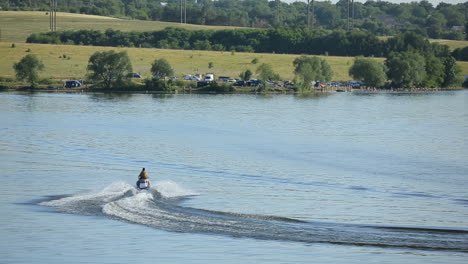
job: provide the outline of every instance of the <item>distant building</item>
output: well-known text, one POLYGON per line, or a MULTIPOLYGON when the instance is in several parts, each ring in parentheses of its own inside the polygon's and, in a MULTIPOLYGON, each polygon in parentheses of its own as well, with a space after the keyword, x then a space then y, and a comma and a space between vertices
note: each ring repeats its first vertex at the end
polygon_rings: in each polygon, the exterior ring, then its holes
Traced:
POLYGON ((450 31, 463 31, 464 30, 464 26, 452 26, 450 29, 450 31))
POLYGON ((403 24, 398 22, 395 17, 393 17, 389 15, 385 15, 377 17, 377 19, 386 25, 392 27, 399 27, 403 26, 403 24))

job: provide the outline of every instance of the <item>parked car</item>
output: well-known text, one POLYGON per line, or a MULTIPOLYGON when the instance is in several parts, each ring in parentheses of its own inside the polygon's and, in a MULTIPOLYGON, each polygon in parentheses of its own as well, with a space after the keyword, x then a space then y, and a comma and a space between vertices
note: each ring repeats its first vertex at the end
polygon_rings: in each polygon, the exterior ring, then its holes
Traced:
POLYGON ((138 73, 130 73, 126 76, 129 78, 142 78, 142 76, 138 73))
POLYGON ((198 81, 202 80, 197 76, 189 75, 184 75, 184 80, 198 81))
POLYGON ((261 84, 261 81, 260 80, 252 79, 251 79, 245 83, 247 84, 245 85, 250 86, 257 86, 261 84))
POLYGON ((208 85, 208 82, 206 81, 198 81, 197 84, 197 88, 200 88, 208 85))
POLYGON ((246 84, 247 83, 243 80, 239 80, 233 85, 236 86, 245 86, 246 84))
POLYGON ((360 81, 348 81, 348 85, 349 85, 354 88, 359 88, 362 84, 362 82, 360 81))
POLYGON ((221 76, 217 78, 219 79, 217 80, 224 82, 228 82, 226 81, 232 78, 225 76, 221 76))
POLYGON ((214 81, 214 75, 212 74, 206 74, 205 77, 204 81, 206 82, 210 82, 214 81))
POLYGON ((65 87, 68 88, 80 87, 82 85, 81 82, 80 82, 76 80, 67 80, 65 83, 65 87))

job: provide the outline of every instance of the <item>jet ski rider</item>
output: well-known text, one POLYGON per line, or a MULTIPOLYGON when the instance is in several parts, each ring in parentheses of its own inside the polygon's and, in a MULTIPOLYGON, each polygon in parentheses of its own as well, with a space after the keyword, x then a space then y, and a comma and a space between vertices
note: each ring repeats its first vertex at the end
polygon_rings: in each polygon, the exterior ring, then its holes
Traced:
POLYGON ((137 188, 141 190, 145 189, 149 189, 151 187, 151 183, 149 179, 148 173, 145 170, 145 168, 143 168, 139 175, 138 180, 136 183, 137 188))

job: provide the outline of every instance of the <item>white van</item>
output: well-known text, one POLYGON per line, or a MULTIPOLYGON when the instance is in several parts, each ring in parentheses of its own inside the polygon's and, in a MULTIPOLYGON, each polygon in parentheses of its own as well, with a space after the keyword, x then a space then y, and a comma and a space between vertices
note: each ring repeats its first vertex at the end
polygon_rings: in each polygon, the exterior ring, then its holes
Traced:
POLYGON ((205 77, 204 81, 209 82, 215 81, 214 80, 214 75, 212 74, 206 74, 205 77))

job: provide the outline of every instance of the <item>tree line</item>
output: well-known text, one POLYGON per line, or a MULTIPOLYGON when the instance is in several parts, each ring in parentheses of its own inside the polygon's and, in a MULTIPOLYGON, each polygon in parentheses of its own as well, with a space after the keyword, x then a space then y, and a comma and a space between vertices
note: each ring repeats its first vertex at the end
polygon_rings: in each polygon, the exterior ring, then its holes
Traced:
POLYGON ((412 32, 402 33, 387 39, 380 39, 369 33, 357 31, 311 31, 300 29, 259 29, 213 30, 188 30, 180 28, 167 28, 163 30, 148 32, 125 32, 109 29, 104 32, 96 30, 85 30, 56 32, 34 33, 27 38, 26 43, 40 43, 101 46, 132 47, 201 50, 249 52, 264 53, 297 54, 345 56, 387 57, 390 53, 414 50, 432 54, 437 57, 446 57, 452 55, 448 46, 430 42, 422 36, 412 32))
MULTIPOLYGON (((220 25, 259 28, 294 28, 301 27, 309 29, 339 29, 346 30, 354 28, 377 35, 386 36, 409 31, 417 33, 426 37, 461 40, 467 38, 466 31, 467 24, 465 16, 468 12, 468 2, 457 4, 442 3, 434 6, 426 0, 395 4, 388 1, 367 1, 363 3, 347 0, 339 0, 335 5, 329 1, 318 1, 296 2, 288 3, 279 1, 257 0, 220 0, 216 1, 206 0, 189 0, 185 1, 175 0, 66 0, 58 2, 58 11, 77 13, 119 17, 132 19, 177 22, 206 25, 220 25), (185 3, 185 11, 181 12, 181 3, 185 3)), ((38 10, 47 11, 49 7, 49 0, 26 1, 22 0, 0 0, 0 6, 2 10, 38 10)))

